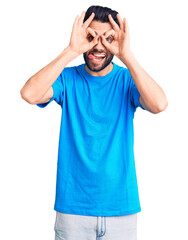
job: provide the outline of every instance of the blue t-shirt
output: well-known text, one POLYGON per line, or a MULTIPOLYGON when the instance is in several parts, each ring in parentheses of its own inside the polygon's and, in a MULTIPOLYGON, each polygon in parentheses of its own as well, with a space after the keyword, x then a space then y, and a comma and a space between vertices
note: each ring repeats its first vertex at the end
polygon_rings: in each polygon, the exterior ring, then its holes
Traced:
POLYGON ((126 215, 141 212, 136 173, 134 155, 134 137, 133 120, 135 111, 138 106, 144 109, 139 101, 139 93, 128 69, 117 65, 113 62, 113 70, 105 76, 91 76, 85 69, 85 64, 72 67, 66 67, 52 85, 54 93, 49 102, 36 105, 40 107, 45 107, 54 100, 60 105, 62 110, 59 141, 57 172, 56 195, 54 210, 64 213, 93 216, 115 216, 126 215))

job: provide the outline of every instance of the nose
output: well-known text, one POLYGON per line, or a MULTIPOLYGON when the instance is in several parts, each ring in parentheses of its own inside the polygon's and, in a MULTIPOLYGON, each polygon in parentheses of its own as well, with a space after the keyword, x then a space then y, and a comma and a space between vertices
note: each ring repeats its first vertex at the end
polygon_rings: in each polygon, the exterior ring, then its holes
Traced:
POLYGON ((102 40, 100 36, 99 37, 98 42, 94 47, 94 48, 100 50, 98 49, 104 50, 105 48, 106 47, 102 44, 102 40))

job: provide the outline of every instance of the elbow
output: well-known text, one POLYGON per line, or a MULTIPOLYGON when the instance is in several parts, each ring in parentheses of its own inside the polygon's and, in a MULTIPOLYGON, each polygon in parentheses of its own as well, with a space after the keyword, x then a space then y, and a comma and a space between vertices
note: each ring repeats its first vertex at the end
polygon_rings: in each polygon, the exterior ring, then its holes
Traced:
POLYGON ((168 104, 167 98, 166 100, 165 98, 164 102, 157 106, 153 112, 155 114, 157 114, 163 111, 167 108, 168 104))
POLYGON ((34 104, 35 103, 35 99, 32 97, 31 93, 30 93, 23 88, 20 90, 20 94, 22 98, 23 99, 30 104, 34 104))

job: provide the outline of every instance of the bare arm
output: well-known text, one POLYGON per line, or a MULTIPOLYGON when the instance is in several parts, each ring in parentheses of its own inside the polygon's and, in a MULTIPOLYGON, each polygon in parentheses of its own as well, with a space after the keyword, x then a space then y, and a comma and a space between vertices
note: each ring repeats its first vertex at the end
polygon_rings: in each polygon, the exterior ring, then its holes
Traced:
POLYGON ((139 100, 141 105, 147 110, 152 113, 158 113, 165 110, 168 105, 167 99, 165 94, 163 90, 154 80, 140 65, 135 58, 133 54, 128 55, 127 53, 126 58, 126 59, 121 58, 123 59, 122 60, 126 65, 128 68, 140 94, 140 98, 139 100))
POLYGON ((46 66, 43 68, 28 80, 23 87, 20 92, 23 99, 27 101, 28 103, 32 104, 36 104, 45 96, 46 96, 41 102, 45 102, 45 98, 46 98, 46 101, 51 97, 53 96, 53 90, 51 86, 68 63, 76 57, 76 55, 68 48, 66 48, 60 55, 46 66))
POLYGON ((120 24, 120 28, 117 24, 113 19, 111 15, 109 15, 109 20, 113 28, 113 31, 111 30, 105 34, 102 38, 103 43, 106 47, 110 51, 120 59, 127 67, 129 71, 140 94, 139 100, 141 105, 147 110, 152 113, 158 113, 165 110, 168 105, 167 99, 165 94, 163 90, 154 80, 139 64, 130 49, 130 38, 128 24, 125 18, 122 20, 119 14, 116 15, 120 24), (112 35, 114 39, 111 43, 107 42, 106 39, 109 35, 112 35))
POLYGON ((66 66, 68 63, 81 54, 87 51, 95 45, 96 45, 98 37, 93 32, 88 26, 94 17, 93 13, 83 24, 83 20, 85 15, 85 11, 83 11, 81 17, 77 16, 74 22, 70 42, 67 48, 65 48, 61 54, 46 66, 39 71, 28 80, 25 84, 20 91, 22 98, 26 101, 31 104, 35 104, 42 103, 49 101, 53 96, 53 92, 52 85, 66 66), (92 34, 94 38, 92 42, 89 42, 87 37, 88 33, 92 34))

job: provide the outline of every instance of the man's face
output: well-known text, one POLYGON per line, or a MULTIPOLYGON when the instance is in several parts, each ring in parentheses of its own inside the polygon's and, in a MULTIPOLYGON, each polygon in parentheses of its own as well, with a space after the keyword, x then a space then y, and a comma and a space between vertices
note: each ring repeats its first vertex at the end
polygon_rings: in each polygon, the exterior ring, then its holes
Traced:
MULTIPOLYGON (((89 27, 93 29, 97 35, 99 35, 99 39, 97 45, 96 45, 90 50, 84 53, 83 56, 87 66, 90 70, 94 72, 98 72, 102 70, 108 66, 111 62, 114 56, 110 51, 108 51, 102 43, 102 39, 100 37, 102 35, 106 32, 112 29, 112 27, 110 23, 104 23, 97 21, 93 20, 89 26, 89 27)), ((112 35, 111 37, 110 35, 106 40, 110 43, 113 39, 112 35)), ((91 41, 93 40, 93 35, 92 37, 89 33, 88 38, 88 40, 91 41)))

